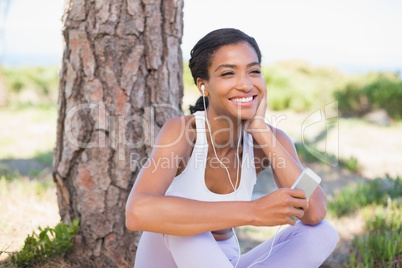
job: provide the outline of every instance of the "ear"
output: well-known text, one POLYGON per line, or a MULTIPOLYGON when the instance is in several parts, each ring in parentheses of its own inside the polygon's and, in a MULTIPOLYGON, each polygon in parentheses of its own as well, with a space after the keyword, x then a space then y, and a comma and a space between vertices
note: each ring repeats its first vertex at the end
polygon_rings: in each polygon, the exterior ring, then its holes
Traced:
POLYGON ((203 93, 201 89, 201 86, 204 85, 204 96, 207 97, 208 95, 207 85, 207 81, 204 80, 200 78, 197 78, 197 82, 196 84, 201 95, 203 95, 203 93))

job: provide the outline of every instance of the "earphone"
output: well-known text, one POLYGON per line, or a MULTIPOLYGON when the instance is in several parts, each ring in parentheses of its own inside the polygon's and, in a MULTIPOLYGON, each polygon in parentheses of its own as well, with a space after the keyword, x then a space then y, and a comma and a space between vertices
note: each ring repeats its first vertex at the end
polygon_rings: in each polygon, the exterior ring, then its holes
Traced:
MULTIPOLYGON (((201 88, 201 89, 203 96, 203 102, 205 114, 205 121, 206 121, 209 132, 212 147, 216 158, 220 164, 224 167, 226 171, 231 185, 234 191, 235 195, 235 200, 236 198, 236 190, 238 185, 239 177, 239 167, 237 168, 236 181, 235 185, 233 185, 228 169, 224 164, 219 158, 217 155, 214 143, 212 137, 210 124, 206 114, 205 92, 205 87, 202 83, 201 88)), ((240 164, 239 153, 239 149, 241 138, 241 133, 239 133, 239 137, 236 150, 237 163, 240 164)))
MULTIPOLYGON (((203 83, 200 88, 202 92, 203 97, 203 101, 205 116, 205 120, 207 124, 210 136, 211 144, 214 151, 215 156, 219 162, 225 169, 227 173, 232 187, 235 193, 235 201, 236 199, 236 191, 238 183, 239 177, 239 167, 237 168, 237 172, 236 183, 234 186, 233 184, 230 177, 228 169, 222 162, 218 157, 216 151, 212 137, 210 125, 206 114, 205 91, 205 87, 203 83)), ((277 229, 277 230, 273 238, 270 250, 268 254, 262 259, 258 259, 247 267, 250 268, 265 261, 267 259, 268 259, 272 252, 274 243, 276 236, 280 229, 281 229, 282 225, 277 229)), ((240 245, 235 231, 233 227, 232 229, 234 234, 238 249, 238 257, 235 265, 234 268, 236 268, 239 262, 241 254, 240 245)), ((238 152, 241 139, 239 135, 239 139, 237 144, 236 155, 239 166, 240 161, 239 156, 239 152, 238 152)))

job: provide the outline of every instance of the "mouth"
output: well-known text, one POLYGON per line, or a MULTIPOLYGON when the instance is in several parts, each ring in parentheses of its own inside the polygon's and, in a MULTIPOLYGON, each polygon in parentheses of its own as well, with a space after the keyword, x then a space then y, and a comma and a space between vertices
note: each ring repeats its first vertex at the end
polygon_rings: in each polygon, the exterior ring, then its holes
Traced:
POLYGON ((230 98, 229 100, 237 104, 243 105, 252 104, 256 98, 257 96, 258 95, 254 95, 252 96, 242 97, 238 97, 230 98))

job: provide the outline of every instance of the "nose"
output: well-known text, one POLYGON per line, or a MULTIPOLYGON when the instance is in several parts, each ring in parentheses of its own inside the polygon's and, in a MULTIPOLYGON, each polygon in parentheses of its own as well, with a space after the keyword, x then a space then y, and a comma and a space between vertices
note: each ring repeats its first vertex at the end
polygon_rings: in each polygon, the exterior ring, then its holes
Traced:
POLYGON ((249 77, 248 78, 247 74, 242 74, 244 75, 239 76, 237 80, 236 88, 239 90, 247 92, 253 88, 253 84, 249 77))

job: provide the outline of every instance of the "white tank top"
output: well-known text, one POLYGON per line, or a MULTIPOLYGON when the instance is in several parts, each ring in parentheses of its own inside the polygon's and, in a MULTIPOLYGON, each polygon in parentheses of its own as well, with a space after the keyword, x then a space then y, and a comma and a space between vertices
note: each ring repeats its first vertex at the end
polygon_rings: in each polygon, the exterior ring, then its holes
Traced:
POLYGON ((166 195, 180 196, 201 201, 247 201, 251 200, 254 186, 256 182, 256 172, 254 162, 253 140, 251 134, 247 133, 243 130, 243 148, 240 179, 240 186, 234 191, 227 194, 218 194, 213 192, 208 189, 205 183, 205 175, 206 161, 208 153, 208 145, 206 137, 205 116, 205 111, 199 111, 194 114, 196 122, 197 139, 192 154, 184 171, 175 177, 165 194, 166 195))

